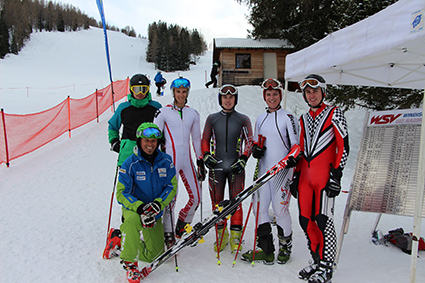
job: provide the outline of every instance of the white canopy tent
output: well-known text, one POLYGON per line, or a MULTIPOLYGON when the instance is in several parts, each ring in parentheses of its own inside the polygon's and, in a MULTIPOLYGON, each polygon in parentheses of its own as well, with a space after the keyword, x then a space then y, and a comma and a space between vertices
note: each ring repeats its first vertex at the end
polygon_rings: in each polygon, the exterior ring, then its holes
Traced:
MULTIPOLYGON (((425 89, 425 0, 401 0, 379 12, 353 25, 332 33, 320 41, 304 49, 287 56, 285 70, 285 85, 290 81, 300 81, 306 76, 313 73, 322 75, 329 84, 374 86, 385 87, 420 89, 425 89)), ((419 239, 421 227, 421 215, 424 192, 425 161, 425 119, 423 115, 422 122, 422 132, 421 137, 416 200, 413 233, 419 239)), ((415 283, 416 264, 418 241, 413 241, 412 249, 410 281, 415 283)))
POLYGON ((401 0, 374 15, 353 25, 330 34, 319 42, 286 57, 286 67, 285 80, 294 81, 299 81, 309 74, 316 73, 323 75, 329 84, 355 85, 423 89, 425 85, 425 35, 424 18, 425 0, 401 0))

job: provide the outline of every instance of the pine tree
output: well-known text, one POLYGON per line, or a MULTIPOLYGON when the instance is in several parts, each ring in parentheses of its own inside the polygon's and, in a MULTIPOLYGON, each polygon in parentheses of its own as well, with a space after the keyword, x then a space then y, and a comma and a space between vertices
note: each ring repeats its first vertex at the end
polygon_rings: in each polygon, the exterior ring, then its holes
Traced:
POLYGON ((65 31, 65 23, 63 18, 63 14, 64 13, 60 12, 59 11, 57 19, 56 28, 58 31, 63 32, 65 31))
POLYGON ((4 58, 4 57, 9 51, 10 46, 9 45, 9 34, 8 30, 4 17, 4 11, 2 8, 0 11, 0 58, 4 58))

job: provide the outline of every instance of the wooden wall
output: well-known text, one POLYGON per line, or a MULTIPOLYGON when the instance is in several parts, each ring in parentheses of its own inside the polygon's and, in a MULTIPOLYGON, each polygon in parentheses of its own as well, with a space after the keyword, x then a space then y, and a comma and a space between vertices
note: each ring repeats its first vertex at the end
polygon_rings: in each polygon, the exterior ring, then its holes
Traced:
POLYGON ((267 52, 276 53, 278 79, 283 83, 284 79, 285 61, 286 56, 289 52, 288 50, 274 49, 221 49, 219 58, 221 63, 219 78, 219 85, 229 84, 238 85, 258 85, 264 80, 263 73, 263 53, 267 52), (236 69, 236 54, 251 54, 251 68, 240 68, 236 69))

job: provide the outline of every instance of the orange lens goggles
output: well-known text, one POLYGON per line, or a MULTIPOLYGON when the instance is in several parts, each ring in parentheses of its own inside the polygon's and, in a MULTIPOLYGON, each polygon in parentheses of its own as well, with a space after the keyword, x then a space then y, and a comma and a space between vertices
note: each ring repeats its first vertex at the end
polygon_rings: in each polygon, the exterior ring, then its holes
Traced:
POLYGON ((267 79, 262 83, 261 87, 266 90, 269 89, 282 89, 282 84, 278 81, 274 79, 267 79))
POLYGON ((311 78, 303 80, 301 83, 299 83, 301 90, 303 90, 308 86, 312 87, 313 88, 323 87, 326 88, 326 84, 323 83, 315 79, 311 78))

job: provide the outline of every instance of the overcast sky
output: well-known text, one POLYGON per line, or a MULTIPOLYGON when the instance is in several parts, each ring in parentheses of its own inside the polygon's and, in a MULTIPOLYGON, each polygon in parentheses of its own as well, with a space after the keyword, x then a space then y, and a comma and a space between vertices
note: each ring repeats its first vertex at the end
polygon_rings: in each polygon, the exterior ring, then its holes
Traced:
MULTIPOLYGON (((103 0, 105 14, 106 20, 109 25, 113 25, 119 28, 123 28, 127 25, 134 28, 137 34, 147 37, 147 28, 150 23, 162 21, 168 24, 176 24, 182 27, 186 27, 191 30, 196 28, 202 34, 210 49, 213 38, 227 37, 246 38, 247 34, 247 30, 252 28, 248 23, 246 17, 250 12, 245 4, 239 4, 234 0, 153 0, 149 1, 141 0, 103 0)), ((100 15, 97 7, 96 0, 62 0, 61 3, 68 3, 78 8, 87 15, 100 21, 100 15)))

